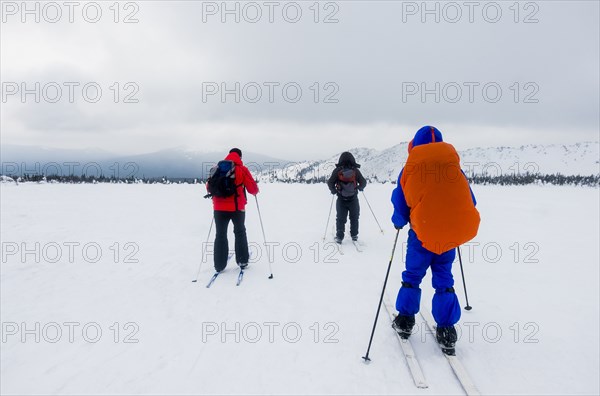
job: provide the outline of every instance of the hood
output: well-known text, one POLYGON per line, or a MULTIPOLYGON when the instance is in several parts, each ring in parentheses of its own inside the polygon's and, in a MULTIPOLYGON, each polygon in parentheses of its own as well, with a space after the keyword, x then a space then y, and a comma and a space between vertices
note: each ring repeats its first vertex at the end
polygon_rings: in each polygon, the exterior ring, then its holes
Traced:
POLYGON ((443 142, 443 138, 441 132, 436 128, 432 126, 424 126, 417 131, 414 137, 410 142, 408 148, 409 153, 412 149, 412 148, 417 146, 426 144, 439 142, 443 142))
POLYGON ((353 155, 349 152, 343 152, 340 156, 340 157, 337 164, 335 165, 338 167, 345 167, 343 166, 351 167, 360 168, 360 165, 356 163, 356 161, 353 155))
POLYGON ((233 152, 231 153, 229 153, 225 158, 225 160, 229 160, 234 162, 236 166, 237 165, 243 165, 242 159, 240 157, 237 153, 233 152))

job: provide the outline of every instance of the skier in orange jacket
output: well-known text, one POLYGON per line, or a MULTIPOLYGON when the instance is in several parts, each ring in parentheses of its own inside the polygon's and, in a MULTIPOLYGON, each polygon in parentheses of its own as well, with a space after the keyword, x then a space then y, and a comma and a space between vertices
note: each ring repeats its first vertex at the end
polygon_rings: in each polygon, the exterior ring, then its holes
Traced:
POLYGON ((402 275, 402 285, 397 296, 396 307, 399 313, 392 325, 401 337, 408 338, 415 323, 415 314, 419 312, 421 293, 419 286, 429 267, 432 272, 432 284, 435 291, 432 303, 432 312, 437 325, 436 338, 446 353, 453 355, 457 336, 454 326, 460 318, 461 309, 453 286, 454 282, 451 270, 455 255, 455 248, 475 237, 479 226, 480 218, 476 207, 476 201, 465 175, 461 170, 459 157, 453 146, 444 142, 441 132, 436 127, 426 126, 417 131, 414 138, 409 145, 409 155, 405 166, 399 176, 397 186, 392 195, 394 210, 392 221, 395 227, 400 229, 410 222, 405 270, 402 275))

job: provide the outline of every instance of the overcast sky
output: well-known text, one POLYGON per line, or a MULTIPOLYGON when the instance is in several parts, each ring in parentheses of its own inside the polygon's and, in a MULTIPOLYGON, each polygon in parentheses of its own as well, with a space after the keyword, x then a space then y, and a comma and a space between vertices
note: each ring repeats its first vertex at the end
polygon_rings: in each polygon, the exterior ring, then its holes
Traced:
POLYGON ((228 150, 231 146, 293 160, 322 158, 351 147, 385 148, 410 139, 419 126, 433 124, 459 149, 480 146, 517 146, 533 143, 565 143, 599 140, 599 36, 599 2, 589 1, 488 2, 428 2, 424 10, 422 2, 381 1, 293 2, 227 2, 228 14, 221 2, 161 1, 121 2, 117 10, 113 1, 75 4, 27 2, 29 14, 20 2, 2 1, 1 52, 2 108, 0 114, 2 144, 42 145, 64 148, 99 148, 122 154, 148 152, 178 146, 207 151, 228 150))

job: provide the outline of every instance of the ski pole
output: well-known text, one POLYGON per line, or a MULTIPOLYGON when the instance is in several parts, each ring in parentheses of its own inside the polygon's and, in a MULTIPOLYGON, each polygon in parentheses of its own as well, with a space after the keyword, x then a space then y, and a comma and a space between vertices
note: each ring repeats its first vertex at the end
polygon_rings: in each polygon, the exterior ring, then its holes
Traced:
MULTIPOLYGON (((202 254, 202 259, 199 265, 199 267, 197 272, 196 277, 192 282, 197 282, 201 269, 202 265, 204 261, 204 248, 202 254)), ((214 216, 213 216, 207 237, 206 242, 204 246, 206 246, 209 242, 209 240, 212 229, 214 222, 214 216)))
POLYGON ((269 252, 269 248, 268 248, 266 239, 263 225, 262 218, 259 205, 258 200, 256 195, 254 195, 260 222, 264 241, 265 246, 267 249, 267 253, 269 265, 270 274, 269 279, 273 279, 273 273, 271 265, 271 261, 269 252))
POLYGON ((380 298, 378 305, 374 323, 373 326, 369 342, 366 354, 363 358, 366 363, 370 361, 369 354, 376 327, 379 314, 384 296, 385 290, 389 275, 396 247, 400 229, 397 229, 397 232, 395 238, 391 256, 388 266, 383 286, 380 298))
POLYGON ((461 272, 463 283, 464 290, 465 294, 466 303, 465 310, 469 311, 473 308, 469 304, 468 300, 467 291, 462 261, 460 247, 461 246, 457 247, 461 272))
POLYGON ((333 195, 332 193, 332 198, 330 208, 328 217, 325 229, 325 232, 323 237, 323 241, 325 241, 327 232, 328 226, 330 219, 332 210, 335 197, 334 193, 333 195))
POLYGON ((362 191, 363 197, 364 197, 371 212, 376 222, 380 229, 380 231, 383 235, 384 233, 384 231, 380 225, 370 204, 368 200, 364 191, 362 191))

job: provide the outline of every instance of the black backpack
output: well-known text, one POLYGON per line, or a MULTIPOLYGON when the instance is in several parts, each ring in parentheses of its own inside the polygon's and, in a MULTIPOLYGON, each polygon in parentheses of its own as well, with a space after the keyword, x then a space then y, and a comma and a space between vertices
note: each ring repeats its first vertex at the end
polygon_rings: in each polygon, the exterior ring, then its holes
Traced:
POLYGON ((223 198, 229 197, 236 194, 237 187, 235 183, 235 162, 228 160, 221 160, 210 171, 210 175, 208 179, 208 193, 204 198, 209 198, 213 196, 223 198))
POLYGON ((352 168, 342 168, 338 173, 338 184, 339 186, 338 191, 340 195, 344 198, 351 198, 356 195, 357 187, 357 183, 356 170, 352 168))

